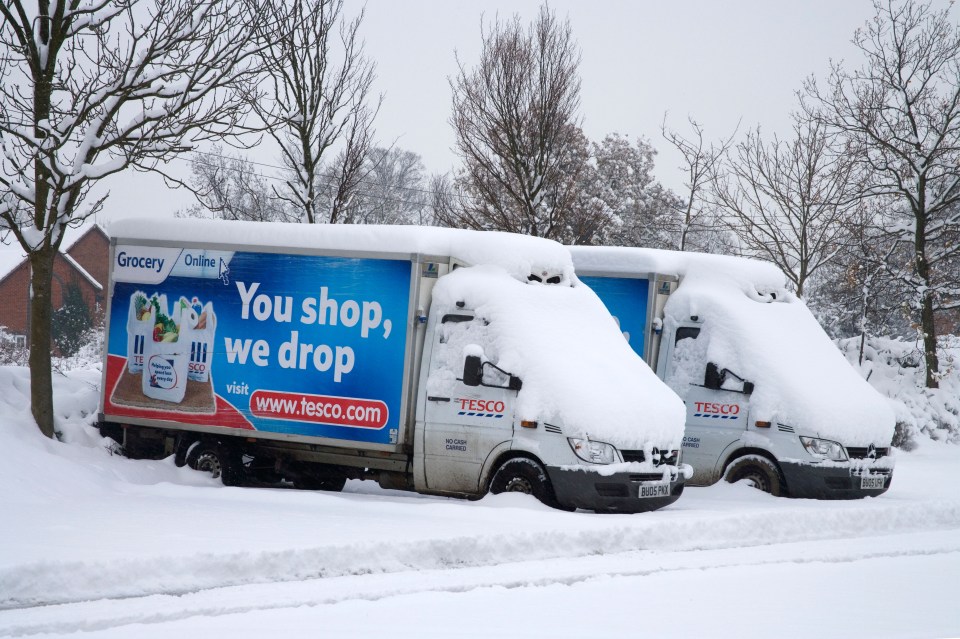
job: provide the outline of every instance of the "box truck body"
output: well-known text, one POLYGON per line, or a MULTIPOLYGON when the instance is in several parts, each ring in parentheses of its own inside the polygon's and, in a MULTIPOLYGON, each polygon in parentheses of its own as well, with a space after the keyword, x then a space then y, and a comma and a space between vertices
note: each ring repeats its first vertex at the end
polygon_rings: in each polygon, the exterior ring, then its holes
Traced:
POLYGON ((101 417, 105 431, 121 433, 127 450, 153 454, 174 453, 178 462, 219 473, 227 484, 245 478, 284 479, 304 487, 340 489, 348 478, 374 479, 386 487, 469 497, 509 490, 533 493, 546 503, 566 508, 637 512, 668 505, 682 493, 685 469, 676 463, 683 429, 683 405, 645 365, 639 364, 614 327, 600 334, 584 329, 607 317, 603 305, 575 278, 568 251, 556 243, 513 235, 415 227, 315 226, 183 220, 156 222, 128 220, 112 224, 111 267, 101 417))
POLYGON ((690 485, 709 485, 723 478, 733 481, 746 478, 769 492, 799 497, 828 498, 853 498, 880 494, 889 488, 894 464, 890 453, 895 420, 886 400, 855 372, 801 301, 785 289, 783 274, 770 263, 731 257, 636 248, 571 247, 578 276, 604 301, 631 346, 686 403, 686 428, 682 450, 683 460, 695 469, 690 485))

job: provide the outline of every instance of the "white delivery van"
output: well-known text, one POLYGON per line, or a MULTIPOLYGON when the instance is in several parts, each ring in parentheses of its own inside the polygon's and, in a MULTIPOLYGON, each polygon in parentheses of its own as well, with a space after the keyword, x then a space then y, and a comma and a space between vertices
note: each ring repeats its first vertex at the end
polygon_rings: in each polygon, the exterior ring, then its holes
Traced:
POLYGON ((863 380, 847 362, 800 299, 786 290, 784 275, 770 263, 731 257, 636 248, 602 247, 570 247, 578 275, 605 303, 631 346, 686 403, 686 427, 681 458, 695 469, 690 485, 709 485, 724 477, 731 482, 746 478, 759 488, 777 495, 820 498, 854 498, 880 494, 889 489, 894 463, 890 452, 895 420, 886 400, 863 380))
POLYGON ((302 487, 340 490, 348 479, 374 479, 385 487, 472 498, 507 491, 526 492, 555 507, 624 512, 654 510, 679 498, 688 469, 677 465, 684 421, 682 402, 634 355, 611 322, 607 331, 592 328, 608 319, 604 306, 575 276, 568 250, 554 242, 515 235, 430 228, 329 225, 315 226, 192 220, 147 221, 139 219, 113 222, 105 358, 100 412, 103 431, 120 438, 131 455, 175 454, 178 463, 211 471, 230 484, 247 479, 286 480, 302 487))

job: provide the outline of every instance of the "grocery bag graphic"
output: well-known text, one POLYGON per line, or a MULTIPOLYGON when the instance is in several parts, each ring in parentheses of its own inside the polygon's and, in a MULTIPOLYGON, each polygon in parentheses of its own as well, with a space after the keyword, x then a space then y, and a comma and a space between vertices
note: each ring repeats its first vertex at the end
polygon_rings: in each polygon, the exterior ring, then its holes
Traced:
POLYGON ((143 371, 141 383, 143 394, 151 398, 176 403, 183 402, 187 387, 190 349, 195 324, 194 313, 184 299, 176 303, 174 311, 171 315, 166 315, 166 306, 161 306, 158 312, 159 300, 153 301, 155 324, 150 337, 145 340, 143 352, 143 371))
POLYGON ((188 379, 200 382, 207 382, 210 378, 211 369, 217 320, 211 301, 202 306, 196 297, 189 303, 182 297, 175 314, 175 320, 180 326, 189 325, 191 338, 188 371, 188 379))
MULTIPOLYGON (((129 373, 140 373, 144 366, 144 350, 146 343, 152 339, 156 322, 156 309, 149 297, 141 291, 136 291, 130 298, 127 323, 127 369, 129 373)), ((157 298, 157 304, 162 308, 166 309, 166 297, 162 295, 157 298)))

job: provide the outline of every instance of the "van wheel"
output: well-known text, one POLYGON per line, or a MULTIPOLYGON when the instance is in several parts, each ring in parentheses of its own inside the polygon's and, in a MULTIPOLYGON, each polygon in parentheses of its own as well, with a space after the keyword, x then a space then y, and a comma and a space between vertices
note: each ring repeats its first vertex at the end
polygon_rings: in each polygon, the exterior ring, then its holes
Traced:
POLYGON ((492 495, 508 492, 517 492, 532 495, 545 504, 552 507, 558 508, 551 484, 543 467, 534 460, 526 458, 513 458, 505 462, 498 468, 491 481, 489 491, 492 495))
POLYGON ((186 461, 190 468, 202 472, 207 473, 214 478, 220 478, 224 485, 231 486, 240 485, 241 469, 240 458, 231 448, 219 443, 205 440, 200 442, 191 449, 186 461))
POLYGON ((338 492, 342 491, 348 478, 344 475, 331 475, 323 477, 301 477, 294 480, 294 488, 302 490, 318 490, 334 492, 338 492))
POLYGON ((724 475, 726 481, 732 483, 742 480, 746 480, 754 487, 775 496, 780 496, 784 494, 784 485, 778 468, 775 463, 764 457, 757 455, 749 455, 737 459, 728 466, 724 475))

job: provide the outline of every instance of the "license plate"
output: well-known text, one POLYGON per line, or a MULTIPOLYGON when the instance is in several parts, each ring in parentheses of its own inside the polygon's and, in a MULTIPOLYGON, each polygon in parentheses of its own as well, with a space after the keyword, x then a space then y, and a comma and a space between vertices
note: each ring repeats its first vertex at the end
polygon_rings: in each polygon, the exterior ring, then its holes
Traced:
POLYGON ((885 482, 885 476, 881 475, 863 475, 861 478, 861 489, 883 489, 885 482))
POLYGON ((642 498, 669 497, 670 493, 670 489, 669 484, 661 483, 662 484, 640 485, 639 488, 639 497, 642 498))

